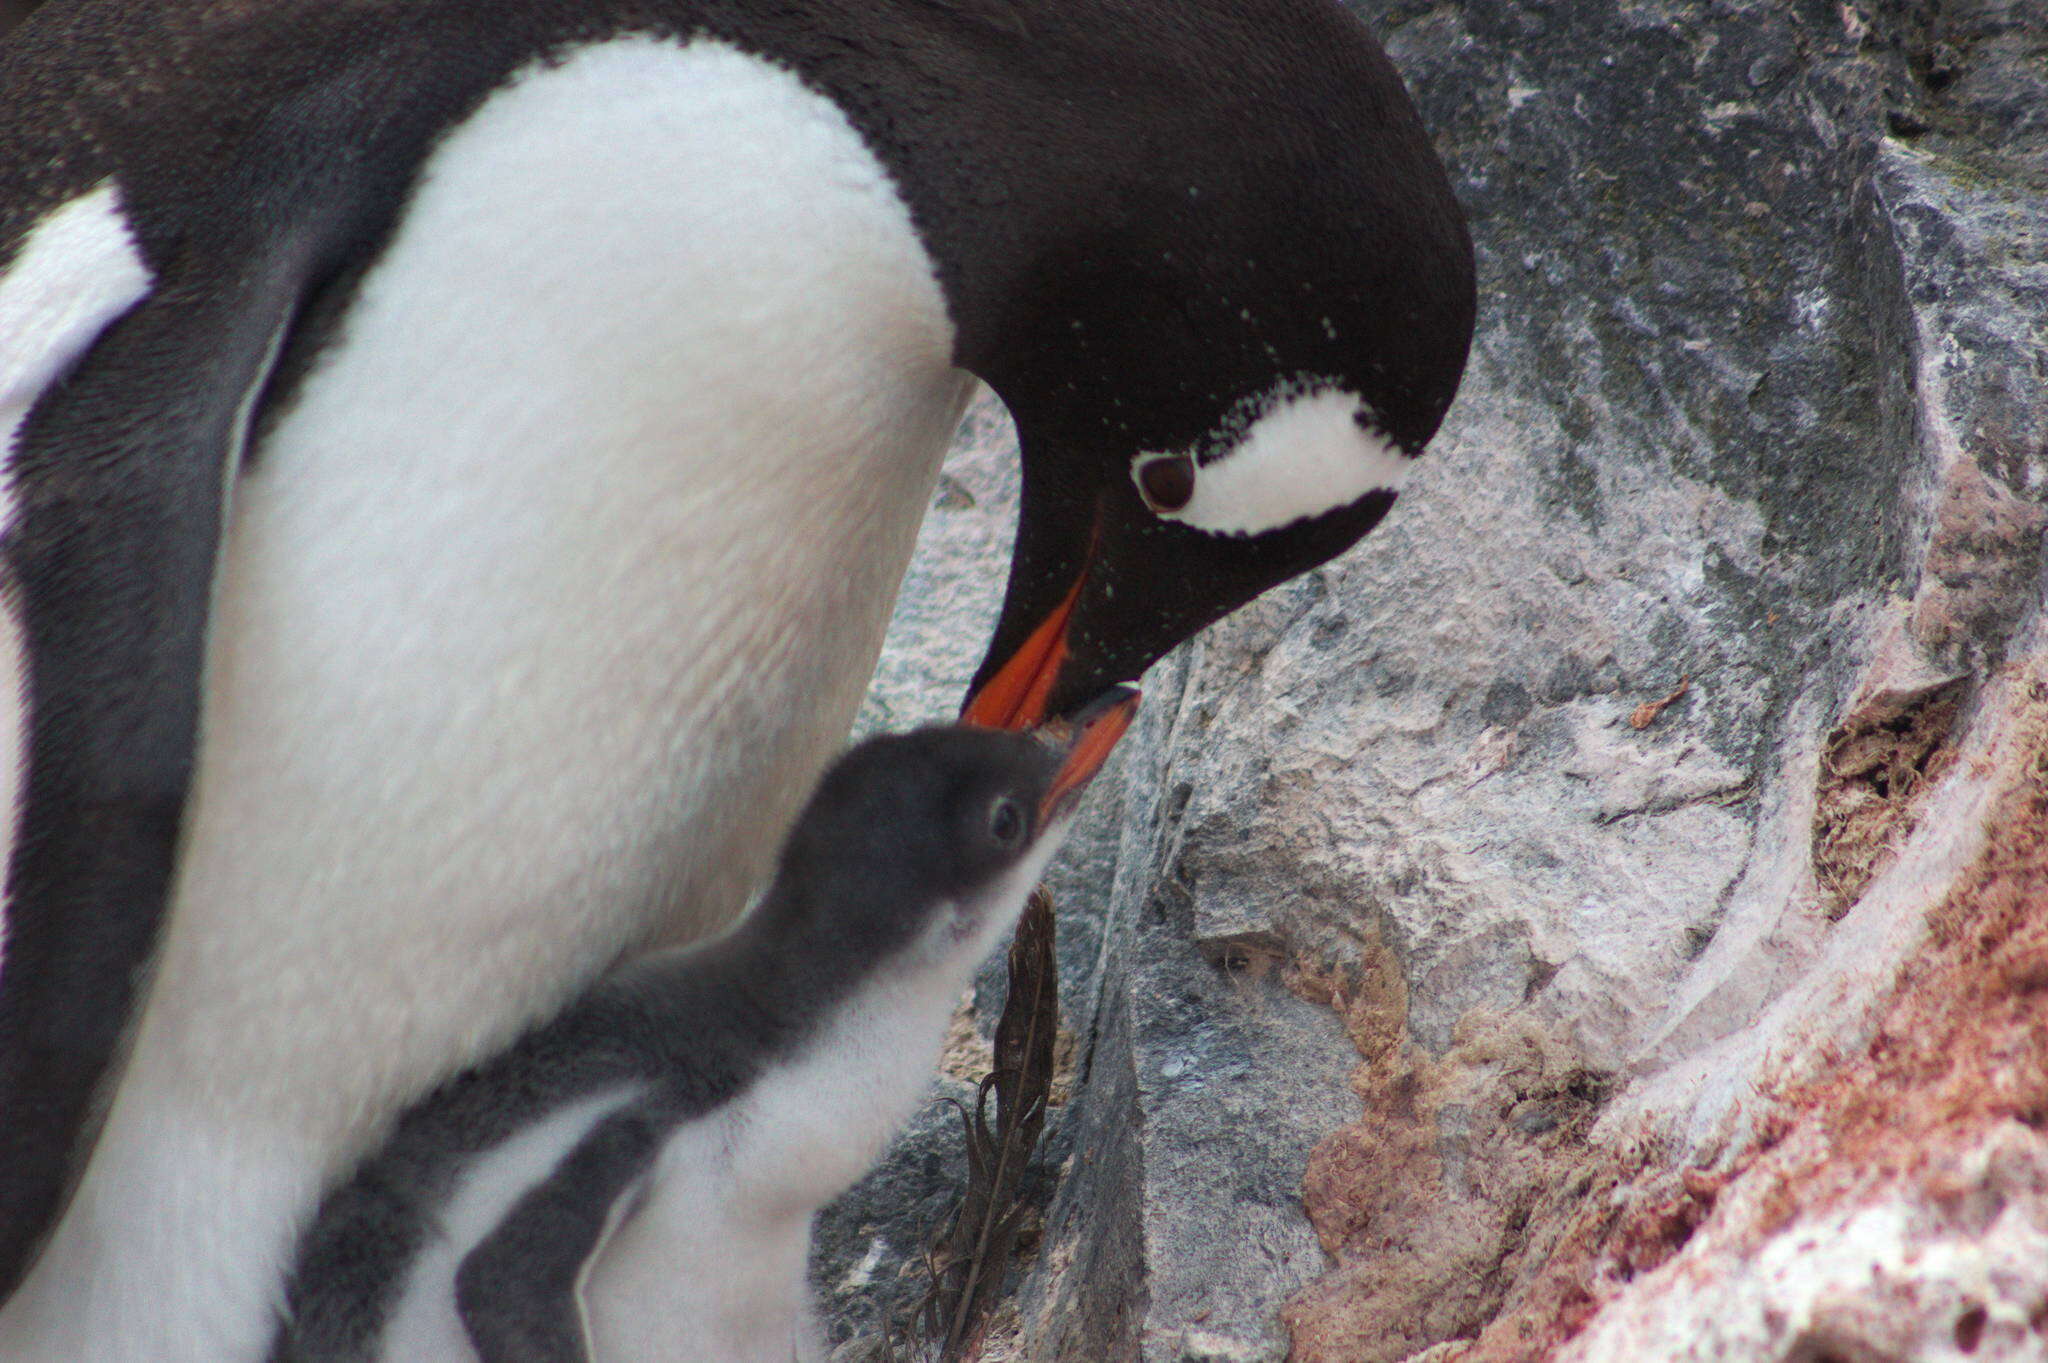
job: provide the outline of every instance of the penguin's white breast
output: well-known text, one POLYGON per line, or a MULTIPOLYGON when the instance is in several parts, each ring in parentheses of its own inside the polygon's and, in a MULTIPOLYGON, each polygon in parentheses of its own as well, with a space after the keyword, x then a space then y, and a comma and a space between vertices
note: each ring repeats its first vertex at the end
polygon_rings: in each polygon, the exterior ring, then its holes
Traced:
POLYGON ((719 44, 612 42, 526 77, 443 145, 387 258, 367 280, 342 336, 238 489, 212 633, 198 796, 157 1007, 168 1024, 244 1010, 237 1023, 329 1006, 348 1016, 349 1052, 367 1023, 430 1064, 588 973, 637 936, 661 891, 724 900, 693 909, 713 920, 731 911, 730 843, 773 845, 787 809, 842 729, 866 676, 961 393, 942 298, 894 190, 837 110, 782 70, 719 44))
POLYGON ((698 932, 736 910, 858 703, 967 381, 950 364, 952 329, 930 264, 890 179, 839 110, 784 69, 715 42, 607 41, 527 72, 446 137, 340 328, 236 489, 210 630, 200 762, 170 928, 135 1051, 74 1209, 8 1322, 54 1341, 38 1358, 235 1359, 261 1332, 269 1275, 322 1183, 393 1108, 545 1011, 636 941, 698 932), (186 1314, 239 1325, 178 1339, 186 1314))

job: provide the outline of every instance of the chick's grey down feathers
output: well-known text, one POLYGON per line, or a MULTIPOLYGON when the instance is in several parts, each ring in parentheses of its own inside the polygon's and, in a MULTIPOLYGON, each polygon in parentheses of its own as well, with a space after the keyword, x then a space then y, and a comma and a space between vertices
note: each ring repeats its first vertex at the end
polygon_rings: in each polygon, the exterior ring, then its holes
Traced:
MULTIPOLYGON (((629 1084, 641 1086, 633 1100, 603 1118, 464 1255, 454 1281, 460 1317, 483 1363, 585 1363, 585 1327, 576 1293, 579 1279, 626 1198, 645 1198, 652 1167, 676 1129, 735 1101, 767 1071, 817 1039, 838 1010, 880 981, 923 972, 954 972, 945 989, 912 991, 918 999, 954 997, 976 962, 932 947, 941 920, 984 897, 1048 832, 1035 815, 1055 776, 1060 754, 1033 737, 952 727, 866 741, 829 771, 786 843, 773 884, 761 903, 725 938, 627 965, 549 1025, 528 1035, 499 1058, 458 1078, 405 1114, 391 1140, 328 1199, 302 1244, 273 1363, 382 1363, 382 1335, 419 1254, 439 1229, 447 1201, 475 1159, 580 1100, 629 1084), (991 810, 1003 800, 1020 819, 1008 840, 991 833, 991 810)), ((861 1110, 826 1116, 846 1126, 848 1142, 880 1145, 861 1110)), ((847 1057, 846 1065, 929 1066, 932 1056, 847 1057)))

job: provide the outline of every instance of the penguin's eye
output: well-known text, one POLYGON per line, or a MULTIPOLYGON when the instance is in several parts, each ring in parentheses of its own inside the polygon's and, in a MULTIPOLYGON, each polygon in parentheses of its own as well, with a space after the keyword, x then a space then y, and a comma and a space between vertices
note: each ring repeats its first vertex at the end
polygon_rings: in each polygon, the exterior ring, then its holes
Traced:
POLYGON ((1197 467, 1193 456, 1183 453, 1141 456, 1133 468, 1133 478, 1146 505, 1156 513, 1173 513, 1183 510, 1193 499, 1196 487, 1197 467))
POLYGON ((991 837, 1004 847, 1012 847, 1021 841, 1025 831, 1025 818, 1022 810, 1015 800, 1008 797, 1000 797, 989 808, 988 826, 991 837))

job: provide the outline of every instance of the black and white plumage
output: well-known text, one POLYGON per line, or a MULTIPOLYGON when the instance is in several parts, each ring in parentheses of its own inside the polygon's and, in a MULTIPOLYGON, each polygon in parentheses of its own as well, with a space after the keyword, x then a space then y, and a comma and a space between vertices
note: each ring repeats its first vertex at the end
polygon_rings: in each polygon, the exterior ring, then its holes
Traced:
POLYGON ((1009 727, 1072 710, 1255 593, 1340 551, 1377 522, 1453 396, 1472 329, 1471 252, 1441 169, 1385 57, 1333 0, 892 0, 852 7, 811 0, 65 0, 0 44, 0 558, 21 711, 0 725, 13 812, 0 1021, 0 1357, 220 1363, 255 1359, 282 1255, 325 1184, 411 1099, 553 1009, 629 950, 698 936, 735 912, 856 704, 969 374, 989 382, 1017 418, 1024 454, 1023 514, 1004 607, 968 714, 1009 727))
POLYGON ((769 893, 732 932, 709 944, 672 950, 625 967, 551 1023, 409 1110, 389 1143, 328 1198, 302 1246, 272 1363, 585 1363, 606 1359, 787 1363, 822 1359, 805 1283, 812 1214, 865 1170, 927 1089, 949 1019, 976 966, 1010 929, 1071 819, 1073 804, 1127 722, 1131 702, 1119 699, 1084 722, 1063 752, 1021 735, 958 727, 869 740, 832 767, 794 828, 769 893))

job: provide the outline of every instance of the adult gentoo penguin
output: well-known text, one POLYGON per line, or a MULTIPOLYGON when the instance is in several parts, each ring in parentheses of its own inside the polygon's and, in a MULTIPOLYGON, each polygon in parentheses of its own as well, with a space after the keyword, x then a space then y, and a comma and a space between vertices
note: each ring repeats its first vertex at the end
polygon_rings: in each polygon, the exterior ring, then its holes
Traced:
POLYGON ((805 1281, 813 1214, 864 1172, 927 1090, 949 1020, 977 965, 1008 931, 1070 822, 1075 801, 1123 731, 1135 697, 1108 697, 1059 751, 1028 737, 966 727, 871 739, 835 764, 796 823, 767 896, 733 931, 712 943, 662 952, 621 969, 551 1022, 414 1106, 385 1145, 328 1198, 303 1241, 272 1363, 556 1363, 667 1359, 759 1363, 823 1360, 805 1281))
POLYGON ((1072 711, 1220 614, 1347 546, 1379 520, 1455 391, 1473 321, 1471 251, 1445 178, 1395 74, 1360 24, 1327 0, 132 0, 68 0, 36 14, 0 48, 0 538, 23 705, 0 1002, 0 1285, 0 1358, 214 1363, 258 1357, 284 1255, 323 1187, 409 1100, 550 1012, 628 950, 696 936, 733 914, 855 707, 969 374, 992 385, 1019 424, 1025 493, 1007 595, 967 716, 1009 727, 1072 711))

